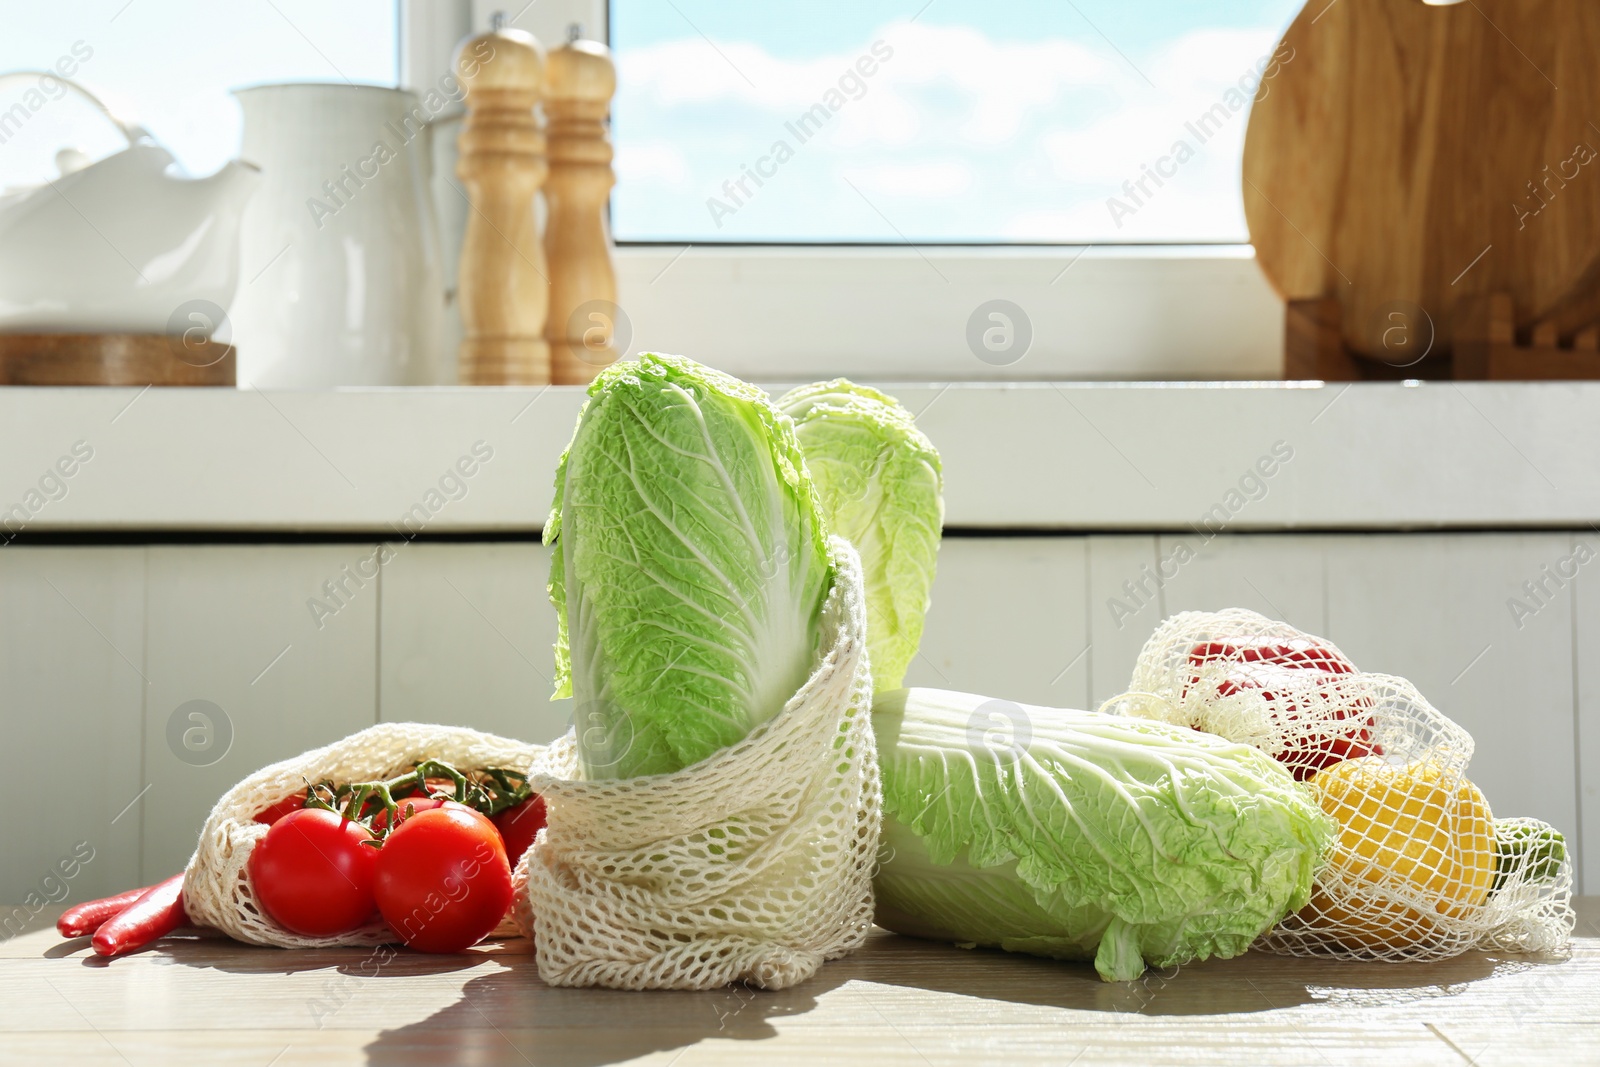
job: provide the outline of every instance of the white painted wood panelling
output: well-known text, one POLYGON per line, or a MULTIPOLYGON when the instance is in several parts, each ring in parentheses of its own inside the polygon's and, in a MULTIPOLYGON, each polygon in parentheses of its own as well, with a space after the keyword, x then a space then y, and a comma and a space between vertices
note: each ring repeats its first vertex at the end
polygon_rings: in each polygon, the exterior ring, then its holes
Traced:
POLYGON ((1088 597, 1085 606, 1092 645, 1090 655, 1090 709, 1126 690, 1139 651, 1164 616, 1158 579, 1157 537, 1150 535, 1096 536, 1085 539, 1088 556, 1088 597))
POLYGON ((1087 704, 1089 659, 1087 621, 1083 607, 1086 593, 1085 542, 1083 538, 947 538, 943 543, 920 653, 907 672, 906 684, 965 691, 1023 703, 1082 708, 1087 704))
MULTIPOLYGON (((542 742, 566 728, 567 707, 546 700, 555 619, 544 595, 548 555, 535 543, 397 544, 378 578, 368 577, 376 545, 0 548, 0 718, 7 747, 27 756, 16 771, 25 786, 45 786, 43 756, 70 750, 85 769, 86 804, 45 811, 18 835, 0 877, 0 897, 21 897, 77 839, 91 840, 97 856, 72 889, 79 897, 161 877, 186 861, 205 810, 227 786, 263 764, 336 739, 381 718, 456 722, 542 742), (234 731, 231 746, 216 764, 184 759, 168 740, 168 719, 189 700, 211 701, 234 731), (149 789, 111 831, 111 819, 148 785, 149 789), (313 617, 312 597, 337 610, 313 617), (336 602, 323 583, 344 585, 336 602)), ((1571 532, 1520 534, 1230 534, 1217 537, 1169 576, 1159 574, 1177 539, 1159 534, 946 538, 923 644, 907 681, 1047 705, 1091 707, 1124 689, 1139 648, 1162 618, 1179 610, 1247 606, 1337 640, 1363 668, 1405 675, 1478 740, 1472 773, 1499 814, 1545 817, 1573 838, 1590 892, 1600 889, 1600 592, 1586 570, 1584 597, 1552 584, 1545 603, 1519 621, 1507 604, 1573 552, 1571 532)))
POLYGON ((1185 611, 1214 611, 1232 607, 1249 609, 1315 634, 1326 634, 1327 625, 1324 577, 1324 551, 1328 538, 1292 535, 1219 535, 1210 539, 1194 534, 1177 536, 1165 535, 1159 538, 1159 552, 1175 574, 1162 588, 1163 616, 1185 611), (1184 562, 1179 562, 1188 552, 1193 554, 1184 562))
POLYGON ((139 845, 140 739, 143 699, 144 548, 37 548, 10 546, 0 550, 0 738, 8 755, 5 788, 13 797, 4 833, 5 859, 0 864, 0 901, 16 904, 36 891, 51 899, 91 900, 137 883, 139 845), (60 880, 56 862, 71 857, 80 841, 92 848, 92 858, 69 880, 60 880))
MULTIPOLYGON (((1583 563, 1574 586, 1574 652, 1578 693, 1578 714, 1574 742, 1574 762, 1579 786, 1582 878, 1588 893, 1600 892, 1600 554, 1583 563)), ((1600 553, 1600 534, 1590 530, 1572 537, 1574 551, 1582 544, 1588 553, 1600 553)))
POLYGON ((570 700, 549 701, 557 620, 546 593, 550 551, 534 542, 466 545, 401 543, 389 545, 393 555, 383 564, 379 690, 380 716, 385 721, 422 721, 461 725, 535 742, 549 742, 570 726, 570 700))
POLYGON ((145 819, 142 876, 147 882, 169 875, 187 862, 208 809, 227 788, 259 767, 340 738, 376 722, 376 626, 379 589, 376 577, 358 580, 345 576, 344 567, 357 576, 376 551, 374 544, 150 547, 148 561, 147 673, 150 682, 145 717, 144 749, 146 780, 151 787, 142 804, 145 819), (168 740, 169 721, 180 707, 193 700, 209 701, 232 728, 231 746, 219 760, 202 766, 215 750, 181 759, 168 740), (317 619, 307 603, 314 598, 339 610, 317 619), (323 585, 343 581, 343 593, 336 604, 323 585))
POLYGON ((1520 586, 1570 554, 1569 533, 1536 534, 1380 535, 1326 538, 1329 635, 1362 669, 1405 676, 1430 702, 1469 731, 1477 744, 1469 773, 1498 816, 1532 816, 1547 820, 1577 843, 1578 802, 1573 759, 1575 709, 1571 590, 1551 586, 1552 596, 1536 614, 1516 620, 1507 602, 1526 595, 1520 586))

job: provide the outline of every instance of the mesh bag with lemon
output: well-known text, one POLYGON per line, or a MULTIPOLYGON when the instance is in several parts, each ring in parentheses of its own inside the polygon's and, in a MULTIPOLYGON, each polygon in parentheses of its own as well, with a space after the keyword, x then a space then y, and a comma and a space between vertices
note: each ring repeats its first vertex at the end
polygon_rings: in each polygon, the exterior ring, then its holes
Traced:
POLYGON ((1106 704, 1125 714, 1142 715, 1252 744, 1285 764, 1340 828, 1316 880, 1311 901, 1262 937, 1259 947, 1286 954, 1388 960, 1448 958, 1475 947, 1544 954, 1565 952, 1576 919, 1570 905, 1572 868, 1561 833, 1536 819, 1495 819, 1488 801, 1468 776, 1474 740, 1403 678, 1361 672, 1331 643, 1250 611, 1234 610, 1183 613, 1163 622, 1139 655, 1129 691, 1106 704))

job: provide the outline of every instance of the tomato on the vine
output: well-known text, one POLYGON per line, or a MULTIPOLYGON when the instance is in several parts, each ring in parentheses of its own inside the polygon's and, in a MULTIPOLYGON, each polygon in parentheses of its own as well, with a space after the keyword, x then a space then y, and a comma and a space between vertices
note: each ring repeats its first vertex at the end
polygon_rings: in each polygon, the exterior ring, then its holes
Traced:
POLYGON ((414 814, 388 834, 376 864, 375 896, 382 917, 408 946, 423 952, 446 953, 463 951, 490 933, 506 914, 512 899, 511 870, 500 834, 486 816, 464 806, 452 804, 414 814))
POLYGON ((256 898, 271 919, 291 932, 305 936, 334 936, 354 930, 371 919, 376 908, 374 885, 378 849, 366 843, 374 838, 367 828, 327 809, 304 808, 291 812, 276 821, 250 854, 249 871, 256 898))
POLYGON ((289 796, 257 813, 254 817, 255 822, 270 826, 292 812, 300 810, 304 807, 306 798, 303 792, 289 796))
POLYGON ((514 868, 546 823, 546 807, 542 797, 534 795, 521 802, 493 816, 492 820, 502 837, 510 864, 514 868))
MULTIPOLYGON (((413 815, 423 811, 432 810, 455 802, 446 798, 434 796, 414 796, 397 800, 396 818, 397 824, 402 824, 413 815)), ((380 833, 388 829, 389 825, 388 811, 381 809, 372 817, 372 828, 380 833)))

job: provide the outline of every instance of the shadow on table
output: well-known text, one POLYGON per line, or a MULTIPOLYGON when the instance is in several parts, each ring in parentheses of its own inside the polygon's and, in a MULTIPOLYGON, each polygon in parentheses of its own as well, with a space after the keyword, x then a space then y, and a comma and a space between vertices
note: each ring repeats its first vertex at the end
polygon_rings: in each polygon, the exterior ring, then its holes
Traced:
MULTIPOLYGON (((324 970, 354 979, 419 975, 440 975, 480 966, 486 957, 504 951, 504 943, 491 942, 462 954, 427 955, 392 946, 286 950, 267 946, 243 945, 214 930, 192 930, 187 934, 166 938, 141 951, 165 954, 174 965, 237 975, 285 975, 324 970)), ((101 967, 116 961, 89 953, 81 960, 85 967, 101 967)), ((71 955, 73 941, 60 946, 62 955, 71 955)), ((87 947, 88 939, 77 939, 87 947)))
POLYGON ((801 1015, 816 1008, 818 999, 850 979, 830 964, 815 978, 789 990, 767 991, 736 985, 708 992, 660 991, 644 993, 599 989, 565 989, 545 985, 539 978, 532 954, 514 958, 507 969, 472 979, 463 986, 460 1001, 424 1020, 381 1033, 366 1049, 369 1064, 428 1062, 525 1065, 529 1067, 596 1067, 692 1046, 708 1039, 759 1041, 777 1036, 773 1019, 801 1015))
POLYGON ((867 947, 855 956, 825 965, 815 978, 789 990, 763 991, 736 986, 709 992, 631 992, 559 989, 540 982, 532 953, 507 953, 504 969, 468 980, 457 1003, 419 1022, 383 1032, 366 1050, 370 1064, 420 1061, 523 1064, 532 1067, 596 1067, 696 1045, 708 1039, 759 1041, 778 1036, 773 1021, 806 1014, 850 982, 846 995, 861 997, 887 1019, 900 1009, 884 986, 933 991, 958 997, 1081 1011, 1159 1016, 1213 1016, 1270 1012, 1312 1004, 1377 1007, 1458 995, 1504 966, 1528 967, 1475 953, 1440 963, 1398 965, 1279 957, 1256 953, 1242 961, 1208 961, 1122 983, 1103 983, 1089 963, 1065 963, 990 950, 965 950, 877 931, 867 947))
POLYGON ((1255 1014, 1322 1002, 1358 1003, 1373 1007, 1463 994, 1472 982, 1493 975, 1503 964, 1479 952, 1436 963, 1389 964, 1286 957, 1252 951, 1244 960, 1208 960, 1166 970, 1150 969, 1137 981, 1113 983, 1102 981, 1091 963, 1062 962, 988 949, 964 950, 893 935, 876 944, 877 952, 859 959, 857 977, 869 981, 1011 1003, 1084 1011, 1160 1016, 1255 1014))

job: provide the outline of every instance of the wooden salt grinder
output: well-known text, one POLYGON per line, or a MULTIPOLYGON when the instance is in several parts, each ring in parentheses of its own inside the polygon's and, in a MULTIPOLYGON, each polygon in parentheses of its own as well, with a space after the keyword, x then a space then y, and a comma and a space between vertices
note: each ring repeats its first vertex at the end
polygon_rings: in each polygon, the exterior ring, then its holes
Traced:
POLYGON ((552 266, 548 328, 553 381, 558 384, 585 384, 622 354, 617 349, 616 281, 606 222, 606 205, 615 180, 605 122, 616 86, 615 68, 608 49, 599 42, 578 39, 582 30, 572 26, 568 42, 551 51, 545 77, 546 110, 549 120, 549 174, 546 190, 549 213, 545 240, 548 260, 552 266))
POLYGON ((459 140, 458 174, 465 184, 471 206, 459 266, 458 288, 464 336, 459 349, 458 372, 462 384, 483 385, 547 384, 551 379, 549 346, 544 337, 550 288, 535 210, 538 192, 546 176, 545 139, 535 110, 541 93, 545 56, 533 35, 504 25, 504 15, 496 15, 489 33, 465 39, 457 48, 453 65, 464 88, 467 113, 459 140))

